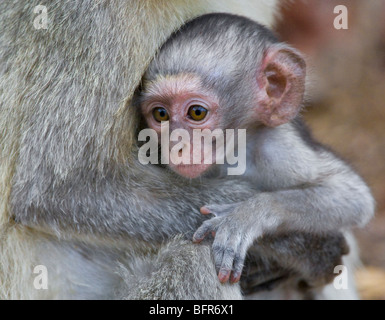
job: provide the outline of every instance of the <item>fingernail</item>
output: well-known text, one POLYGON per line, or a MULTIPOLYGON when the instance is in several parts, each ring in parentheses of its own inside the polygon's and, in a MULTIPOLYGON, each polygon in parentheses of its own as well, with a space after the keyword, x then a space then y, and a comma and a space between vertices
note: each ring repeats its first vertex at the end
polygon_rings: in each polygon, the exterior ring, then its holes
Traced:
POLYGON ((239 273, 234 273, 231 275, 230 282, 232 283, 236 283, 240 280, 241 274, 239 273))
POLYGON ((220 271, 218 275, 218 277, 221 283, 224 283, 228 281, 229 280, 230 272, 228 271, 220 271))
POLYGON ((210 214, 210 210, 205 207, 201 207, 200 210, 201 214, 210 214))

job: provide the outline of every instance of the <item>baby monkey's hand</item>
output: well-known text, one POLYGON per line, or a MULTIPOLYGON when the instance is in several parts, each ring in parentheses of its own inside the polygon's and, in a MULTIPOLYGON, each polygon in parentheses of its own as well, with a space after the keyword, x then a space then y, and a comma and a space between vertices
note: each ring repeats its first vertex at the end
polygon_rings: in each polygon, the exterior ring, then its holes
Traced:
POLYGON ((231 284, 239 281, 241 276, 247 251, 254 241, 262 235, 263 228, 262 223, 258 223, 258 219, 247 214, 242 214, 242 208, 245 203, 236 203, 234 204, 218 204, 208 205, 201 208, 201 214, 213 214, 214 217, 204 222, 195 233, 193 237, 193 242, 201 242, 207 236, 211 234, 214 238, 212 247, 214 260, 218 275, 219 280, 224 283, 230 280, 231 284))

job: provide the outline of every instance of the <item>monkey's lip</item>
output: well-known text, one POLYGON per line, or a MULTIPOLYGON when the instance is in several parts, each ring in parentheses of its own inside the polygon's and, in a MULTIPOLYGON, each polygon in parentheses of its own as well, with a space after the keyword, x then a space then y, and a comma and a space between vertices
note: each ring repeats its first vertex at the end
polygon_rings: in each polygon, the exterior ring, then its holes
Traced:
POLYGON ((211 165, 212 164, 182 164, 172 167, 172 169, 180 175, 184 176, 184 177, 192 179, 201 176, 204 172, 208 170, 211 165))

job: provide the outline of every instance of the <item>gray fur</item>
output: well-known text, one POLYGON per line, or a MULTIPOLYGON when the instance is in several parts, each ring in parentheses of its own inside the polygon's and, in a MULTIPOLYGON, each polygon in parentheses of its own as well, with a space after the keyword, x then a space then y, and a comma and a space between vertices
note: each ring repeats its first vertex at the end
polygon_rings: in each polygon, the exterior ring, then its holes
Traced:
POLYGON ((239 287, 218 284, 210 251, 207 246, 198 246, 180 238, 187 235, 188 239, 203 220, 197 209, 206 202, 236 202, 250 197, 251 183, 242 181, 234 188, 232 182, 221 179, 187 182, 165 170, 141 166, 136 160, 135 131, 138 125, 138 116, 130 101, 144 71, 159 45, 185 21, 199 14, 223 9, 222 2, 192 1, 103 1, 39 1, 48 7, 49 21, 47 30, 34 30, 33 25, 35 2, 21 1, 0 1, 1 30, 0 35, 0 160, 0 298, 74 298, 79 299, 102 298, 240 298, 239 287), (49 272, 49 288, 46 292, 33 289, 33 265, 46 265, 49 272), (172 278, 172 286, 166 286, 165 277, 172 278), (136 292, 134 277, 143 290, 136 292), (166 259, 180 253, 181 260, 166 259), (191 273, 189 277, 185 276, 185 266, 191 273), (187 293, 182 289, 190 285, 187 293))

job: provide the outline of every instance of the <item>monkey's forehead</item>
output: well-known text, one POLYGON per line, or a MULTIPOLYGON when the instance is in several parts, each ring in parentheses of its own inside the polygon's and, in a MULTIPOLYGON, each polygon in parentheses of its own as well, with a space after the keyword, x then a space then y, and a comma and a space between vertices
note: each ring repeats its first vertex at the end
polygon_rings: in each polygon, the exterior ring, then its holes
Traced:
POLYGON ((191 73, 180 73, 182 74, 168 75, 159 75, 153 80, 145 80, 144 83, 143 90, 141 94, 144 100, 155 97, 166 98, 183 94, 195 92, 199 92, 204 95, 211 95, 213 93, 203 87, 201 79, 198 75, 191 73))

